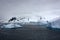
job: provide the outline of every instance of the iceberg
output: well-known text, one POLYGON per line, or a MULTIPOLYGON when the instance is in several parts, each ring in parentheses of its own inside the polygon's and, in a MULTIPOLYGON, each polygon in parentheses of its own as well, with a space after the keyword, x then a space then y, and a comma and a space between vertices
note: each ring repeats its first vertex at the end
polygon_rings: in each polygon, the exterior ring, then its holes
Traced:
POLYGON ((17 24, 12 23, 5 25, 1 26, 1 28, 13 28, 22 27, 22 26, 16 23, 17 24))

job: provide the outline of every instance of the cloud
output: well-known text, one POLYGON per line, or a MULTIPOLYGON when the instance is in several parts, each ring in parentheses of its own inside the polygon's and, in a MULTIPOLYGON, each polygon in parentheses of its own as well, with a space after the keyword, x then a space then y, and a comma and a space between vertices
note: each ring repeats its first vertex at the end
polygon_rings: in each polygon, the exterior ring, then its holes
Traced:
POLYGON ((53 19, 55 15, 56 16, 60 16, 60 0, 0 0, 0 13, 5 19, 6 20, 13 16, 18 16, 16 17, 23 16, 33 16, 37 15, 44 16, 48 16, 48 19, 50 15, 51 17, 51 14, 53 19))

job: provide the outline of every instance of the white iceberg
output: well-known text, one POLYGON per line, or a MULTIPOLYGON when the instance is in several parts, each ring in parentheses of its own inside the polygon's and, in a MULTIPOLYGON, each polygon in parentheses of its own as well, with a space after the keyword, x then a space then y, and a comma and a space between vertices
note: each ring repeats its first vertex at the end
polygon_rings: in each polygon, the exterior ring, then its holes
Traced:
POLYGON ((11 24, 4 25, 0 28, 13 28, 22 27, 22 26, 18 24, 10 23, 11 24))

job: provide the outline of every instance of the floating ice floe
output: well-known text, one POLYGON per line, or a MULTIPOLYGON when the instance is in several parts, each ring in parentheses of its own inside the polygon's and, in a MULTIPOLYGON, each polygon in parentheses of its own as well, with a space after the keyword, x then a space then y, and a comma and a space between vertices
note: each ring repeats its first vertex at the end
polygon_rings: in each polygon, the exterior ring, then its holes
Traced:
POLYGON ((22 27, 22 26, 18 24, 10 23, 11 24, 4 25, 0 28, 13 28, 22 27))

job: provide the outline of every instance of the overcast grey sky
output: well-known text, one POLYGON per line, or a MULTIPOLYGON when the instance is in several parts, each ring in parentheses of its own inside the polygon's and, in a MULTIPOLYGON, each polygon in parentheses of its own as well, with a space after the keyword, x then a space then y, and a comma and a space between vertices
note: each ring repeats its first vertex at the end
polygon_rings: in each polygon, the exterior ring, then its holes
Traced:
POLYGON ((60 0, 0 0, 0 17, 2 15, 5 19, 5 20, 10 18, 14 16, 18 16, 16 17, 23 16, 30 16, 28 17, 33 16, 41 16, 45 17, 49 20, 58 16, 60 16, 60 0))

